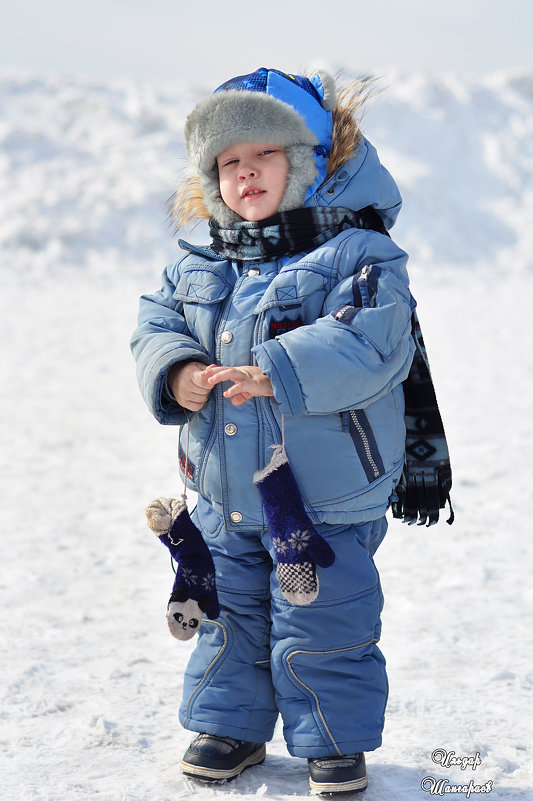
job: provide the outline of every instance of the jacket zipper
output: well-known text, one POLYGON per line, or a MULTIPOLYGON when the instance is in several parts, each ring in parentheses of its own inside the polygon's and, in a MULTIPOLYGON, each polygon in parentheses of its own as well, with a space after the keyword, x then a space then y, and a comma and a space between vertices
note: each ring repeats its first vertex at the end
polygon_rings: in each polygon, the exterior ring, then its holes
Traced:
MULTIPOLYGON (((281 443, 281 430, 278 424, 273 411, 270 406, 270 401, 268 397, 258 398, 258 411, 261 410, 265 416, 270 427, 276 442, 281 443)), ((261 312, 257 316, 254 326, 252 341, 252 347, 262 343, 263 339, 260 333, 262 329, 265 316, 265 312, 261 312)), ((254 355, 252 360, 254 365, 258 365, 254 355)))
POLYGON ((367 417, 363 410, 349 410, 349 416, 351 423, 349 426, 350 433, 355 444, 364 470, 369 481, 377 479, 385 472, 382 460, 378 450, 376 442, 367 417))
POLYGON ((358 280, 359 287, 361 295, 363 307, 370 307, 370 301, 368 283, 368 277, 370 269, 369 265, 365 265, 362 270, 360 276, 358 280))

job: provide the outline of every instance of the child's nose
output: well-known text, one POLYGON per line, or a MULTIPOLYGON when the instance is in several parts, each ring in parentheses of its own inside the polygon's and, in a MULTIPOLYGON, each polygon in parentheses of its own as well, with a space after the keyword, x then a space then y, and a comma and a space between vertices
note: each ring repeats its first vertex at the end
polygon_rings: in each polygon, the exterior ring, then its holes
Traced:
POLYGON ((240 175, 239 177, 243 179, 257 177, 258 171, 255 165, 250 163, 251 164, 241 163, 240 175))

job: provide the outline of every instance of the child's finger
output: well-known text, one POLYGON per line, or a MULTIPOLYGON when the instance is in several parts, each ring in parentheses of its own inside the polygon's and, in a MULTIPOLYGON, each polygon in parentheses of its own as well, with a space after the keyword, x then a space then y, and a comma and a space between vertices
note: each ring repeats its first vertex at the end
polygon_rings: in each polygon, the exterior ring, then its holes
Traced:
POLYGON ((209 393, 209 389, 207 388, 196 387, 192 386, 186 394, 187 399, 192 399, 190 400, 196 401, 205 400, 209 393))
POLYGON ((254 396, 248 392, 244 392, 237 395, 231 398, 231 403, 235 406, 239 406, 243 404, 254 396))
POLYGON ((250 391, 251 389, 250 384, 251 382, 244 380, 237 381, 223 393, 224 397, 228 398, 232 398, 241 393, 245 393, 251 396, 250 391))
POLYGON ((242 380, 242 373, 236 368, 221 367, 212 372, 207 379, 209 385, 212 386, 225 381, 237 381, 242 380))
POLYGON ((192 375, 192 380, 195 386, 204 390, 211 390, 212 386, 208 381, 208 373, 206 376, 206 371, 202 370, 197 372, 192 375))

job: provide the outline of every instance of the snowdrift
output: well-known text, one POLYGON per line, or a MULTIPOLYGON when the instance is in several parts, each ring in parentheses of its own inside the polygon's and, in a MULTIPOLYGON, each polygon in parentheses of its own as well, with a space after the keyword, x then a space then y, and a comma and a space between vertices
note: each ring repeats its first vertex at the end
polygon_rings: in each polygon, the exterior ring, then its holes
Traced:
MULTIPOLYGON (((174 257, 165 220, 168 200, 184 171, 182 128, 191 106, 209 91, 208 87, 179 86, 161 89, 151 85, 128 82, 101 84, 59 77, 37 78, 15 73, 0 75, 0 186, 2 210, 0 226, 0 252, 4 263, 47 268, 61 264, 82 268, 101 260, 102 254, 131 264, 146 261, 149 255, 174 257)), ((371 103, 362 127, 399 183, 406 205, 396 233, 419 264, 479 265, 490 258, 491 264, 517 268, 532 266, 532 233, 528 224, 533 212, 533 76, 527 73, 497 74, 469 85, 453 74, 438 81, 418 75, 391 75, 378 82, 383 91, 371 103)))

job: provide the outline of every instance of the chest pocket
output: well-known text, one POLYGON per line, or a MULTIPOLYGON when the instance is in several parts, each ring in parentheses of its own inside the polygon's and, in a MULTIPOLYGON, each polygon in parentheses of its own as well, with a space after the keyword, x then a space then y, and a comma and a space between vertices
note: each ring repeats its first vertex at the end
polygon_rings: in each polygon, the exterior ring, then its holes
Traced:
POLYGON ((191 267, 183 273, 177 285, 173 296, 174 300, 183 304, 183 313, 189 331, 192 337, 203 346, 211 357, 214 353, 214 333, 220 316, 223 303, 232 289, 232 285, 219 273, 205 268, 197 269, 191 267))
POLYGON ((254 313, 259 314, 271 309, 279 309, 283 311, 301 307, 305 323, 312 322, 320 314, 326 293, 324 276, 317 272, 301 269, 284 269, 276 276, 266 290, 255 308, 254 313))
POLYGON ((173 298, 184 303, 205 304, 210 304, 217 303, 224 299, 230 291, 232 287, 219 273, 204 268, 200 269, 189 268, 182 275, 176 287, 173 298))

